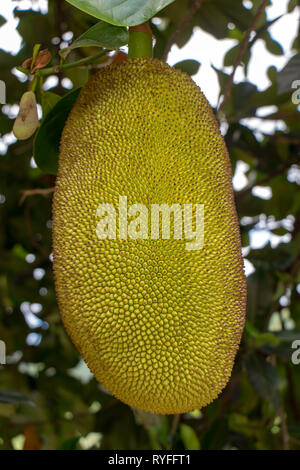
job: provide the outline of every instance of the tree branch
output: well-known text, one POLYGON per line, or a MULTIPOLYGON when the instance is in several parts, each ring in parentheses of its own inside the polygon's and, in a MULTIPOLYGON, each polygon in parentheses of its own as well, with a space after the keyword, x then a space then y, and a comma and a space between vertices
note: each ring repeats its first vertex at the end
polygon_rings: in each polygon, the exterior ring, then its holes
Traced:
MULTIPOLYGON (((78 60, 74 62, 61 65, 58 65, 41 69, 36 72, 36 75, 43 76, 45 76, 58 73, 65 70, 76 67, 85 65, 89 65, 97 59, 103 56, 109 52, 109 51, 105 49, 93 55, 78 60)), ((21 67, 17 67, 18 70, 25 74, 30 75, 27 70, 21 67)))
POLYGON ((181 416, 181 414, 175 414, 172 421, 170 432, 170 441, 168 445, 166 447, 167 450, 172 450, 173 439, 176 433, 180 422, 181 416))
POLYGON ((177 41, 182 32, 188 24, 189 24, 193 17, 200 8, 204 0, 195 0, 192 6, 188 11, 184 18, 182 20, 178 25, 174 32, 171 36, 166 46, 162 59, 165 63, 167 61, 168 55, 171 49, 171 48, 177 41))
POLYGON ((256 181, 242 190, 239 191, 235 194, 236 200, 240 201, 243 197, 251 191, 255 186, 264 185, 273 179, 273 178, 286 172, 292 165, 300 163, 300 158, 298 158, 293 161, 287 163, 287 164, 280 168, 275 170, 268 175, 264 178, 258 181, 256 181))
POLYGON ((246 32, 240 45, 236 59, 234 63, 233 69, 231 74, 229 77, 225 87, 223 100, 219 108, 218 113, 222 111, 230 98, 232 90, 235 72, 241 61, 247 49, 249 42, 251 33, 256 27, 260 18, 260 17, 264 10, 269 0, 262 0, 262 1, 255 15, 251 24, 246 32))
POLYGON ((26 190, 21 191, 22 193, 21 200, 20 198, 19 205, 22 205, 25 200, 28 196, 35 195, 41 195, 45 196, 45 197, 54 192, 55 187, 50 187, 52 188, 47 188, 43 189, 41 188, 26 190))

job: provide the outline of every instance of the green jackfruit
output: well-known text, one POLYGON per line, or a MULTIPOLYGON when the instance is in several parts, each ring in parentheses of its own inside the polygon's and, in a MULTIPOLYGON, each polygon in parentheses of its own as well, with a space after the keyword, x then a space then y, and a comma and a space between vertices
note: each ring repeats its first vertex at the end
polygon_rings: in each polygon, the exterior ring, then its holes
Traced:
POLYGON ((105 388, 122 401, 136 408, 156 413, 182 413, 205 406, 218 396, 229 379, 244 325, 246 294, 239 229, 232 187, 232 174, 227 150, 211 108, 201 91, 187 75, 156 59, 131 59, 120 65, 109 66, 93 76, 82 90, 66 124, 62 137, 58 176, 54 198, 54 272, 61 315, 69 335, 92 371, 105 388), (163 207, 169 209, 170 228, 162 235, 168 217, 152 220, 163 207), (205 234, 193 239, 198 221, 205 234))

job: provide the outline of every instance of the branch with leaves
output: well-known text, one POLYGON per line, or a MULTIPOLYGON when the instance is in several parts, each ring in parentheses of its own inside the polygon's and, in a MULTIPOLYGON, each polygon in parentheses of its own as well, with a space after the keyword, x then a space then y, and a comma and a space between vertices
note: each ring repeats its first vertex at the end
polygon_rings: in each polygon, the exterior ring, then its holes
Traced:
POLYGON ((195 0, 192 6, 188 11, 182 20, 178 25, 174 32, 170 38, 167 44, 163 55, 162 60, 166 62, 170 51, 173 45, 175 44, 186 27, 191 21, 195 15, 202 5, 204 0, 195 0))
POLYGON ((225 87, 223 99, 218 111, 218 115, 220 116, 225 108, 226 105, 230 98, 233 86, 235 73, 247 49, 250 40, 251 34, 255 29, 260 19, 261 15, 262 15, 269 0, 263 0, 260 5, 254 17, 252 22, 246 32, 240 45, 236 59, 234 63, 233 69, 231 74, 229 77, 225 87))

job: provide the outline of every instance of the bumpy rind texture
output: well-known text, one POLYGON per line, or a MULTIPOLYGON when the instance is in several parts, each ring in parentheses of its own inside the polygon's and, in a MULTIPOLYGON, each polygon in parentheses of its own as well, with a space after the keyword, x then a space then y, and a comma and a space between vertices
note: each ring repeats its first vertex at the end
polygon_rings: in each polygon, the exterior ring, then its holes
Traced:
POLYGON ((62 137, 58 176, 54 199, 54 268, 57 292, 62 319, 72 340, 101 384, 117 398, 133 407, 156 413, 169 414, 185 412, 205 406, 217 397, 229 379, 244 324, 246 293, 237 216, 233 197, 231 168, 227 151, 211 108, 201 91, 187 75, 155 59, 132 59, 123 64, 108 67, 93 76, 83 89, 68 119, 62 137), (100 204, 111 203, 118 209, 119 195, 128 196, 128 204, 143 203, 149 208, 154 203, 205 204, 205 230, 204 245, 201 250, 186 251, 185 240, 119 240, 99 240, 95 229, 99 220, 95 212, 100 204))

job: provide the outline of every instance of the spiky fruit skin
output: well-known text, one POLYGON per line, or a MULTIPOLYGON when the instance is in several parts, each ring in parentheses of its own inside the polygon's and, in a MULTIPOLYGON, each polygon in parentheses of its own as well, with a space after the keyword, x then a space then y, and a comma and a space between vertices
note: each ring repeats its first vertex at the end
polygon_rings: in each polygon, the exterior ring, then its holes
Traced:
POLYGON ((54 198, 54 268, 60 311, 67 331, 97 379, 118 399, 136 408, 163 414, 181 413, 204 407, 218 396, 229 379, 244 325, 246 297, 246 288, 242 262, 240 237, 231 181, 232 175, 228 154, 211 108, 201 91, 187 75, 155 59, 132 59, 120 65, 109 66, 93 76, 83 89, 68 119, 62 137, 58 176, 54 198), (95 211, 100 204, 111 203, 118 208, 119 194, 128 196, 128 205, 141 203, 150 208, 151 203, 205 204, 205 229, 204 246, 201 250, 186 251, 185 240, 129 240, 98 240, 96 233, 98 218, 95 211))

